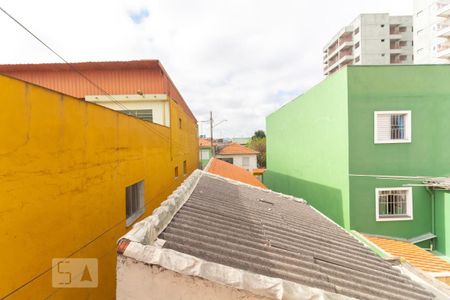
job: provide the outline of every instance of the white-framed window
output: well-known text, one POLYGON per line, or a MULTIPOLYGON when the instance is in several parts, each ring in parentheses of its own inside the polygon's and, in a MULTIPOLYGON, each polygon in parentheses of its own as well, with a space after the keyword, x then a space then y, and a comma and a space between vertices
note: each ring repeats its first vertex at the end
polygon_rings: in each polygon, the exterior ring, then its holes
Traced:
POLYGON ((392 143, 411 143, 411 111, 375 111, 374 116, 374 140, 375 144, 392 143))
POLYGON ((413 220, 413 208, 412 187, 403 187, 399 188, 376 188, 376 221, 390 221, 413 220))
POLYGON ((242 157, 242 166, 247 167, 248 167, 250 162, 250 158, 248 157, 242 157))
POLYGON ((126 188, 126 226, 130 225, 135 221, 143 214, 145 210, 144 191, 144 181, 141 181, 127 187, 126 188))

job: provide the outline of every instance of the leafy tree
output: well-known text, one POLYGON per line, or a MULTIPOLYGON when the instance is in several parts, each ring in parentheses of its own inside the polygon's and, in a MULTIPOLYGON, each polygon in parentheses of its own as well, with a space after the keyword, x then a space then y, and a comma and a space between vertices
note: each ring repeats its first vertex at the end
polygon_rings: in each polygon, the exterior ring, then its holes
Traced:
POLYGON ((265 132, 262 130, 257 130, 256 132, 255 130, 254 136, 253 134, 252 140, 255 139, 261 139, 266 137, 265 132))
POLYGON ((248 144, 248 147, 255 150, 259 152, 258 156, 257 157, 257 161, 258 167, 263 168, 267 167, 266 166, 266 139, 265 134, 263 130, 257 130, 254 135, 248 144))

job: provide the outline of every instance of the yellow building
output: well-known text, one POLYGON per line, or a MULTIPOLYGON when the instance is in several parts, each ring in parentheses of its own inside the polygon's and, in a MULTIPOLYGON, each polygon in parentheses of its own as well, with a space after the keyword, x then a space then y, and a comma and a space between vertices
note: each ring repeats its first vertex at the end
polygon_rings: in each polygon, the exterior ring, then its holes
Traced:
POLYGON ((149 215, 198 165, 197 122, 186 106, 173 98, 170 92, 166 93, 170 109, 170 127, 149 122, 14 78, 10 76, 0 75, 0 237, 0 298, 13 299, 111 299, 115 297, 115 280, 116 240, 130 229, 133 223, 149 215), (53 288, 52 274, 57 266, 51 261, 56 258, 98 258, 98 288, 53 288))

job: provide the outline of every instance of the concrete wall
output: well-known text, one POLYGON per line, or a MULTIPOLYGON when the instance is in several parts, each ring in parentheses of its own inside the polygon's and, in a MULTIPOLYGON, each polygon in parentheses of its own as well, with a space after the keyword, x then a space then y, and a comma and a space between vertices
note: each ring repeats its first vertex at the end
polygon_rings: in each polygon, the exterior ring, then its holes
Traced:
POLYGON ((217 300, 240 299, 269 299, 269 298, 258 296, 249 292, 232 288, 197 277, 183 275, 157 266, 145 264, 119 255, 117 266, 117 300, 123 300, 127 299, 144 300, 166 300, 181 299, 185 300, 212 299, 217 300))
POLYGON ((182 171, 183 161, 187 162, 188 176, 198 165, 197 125, 174 101, 170 100, 172 124, 177 124, 180 117, 183 121, 182 130, 176 126, 170 128, 143 121, 106 108, 0 75, 0 97, 2 105, 0 112, 0 212, 0 255, 3 259, 0 271, 0 298, 10 295, 7 299, 41 299, 46 298, 89 299, 113 299, 115 294, 116 241, 130 228, 125 226, 125 187, 144 179, 145 191, 145 212, 139 220, 150 214, 184 179, 182 171), (99 267, 99 287, 91 289, 54 289, 51 284, 52 257, 98 258, 99 267), (181 176, 175 179, 173 170, 177 165, 181 176))
POLYGON ((247 155, 216 155, 216 158, 232 158, 233 160, 233 164, 242 168, 246 169, 247 171, 251 171, 257 168, 257 155, 245 154, 247 155), (243 159, 248 157, 249 163, 247 166, 244 166, 243 159))
POLYGON ((436 243, 436 250, 445 255, 450 256, 450 191, 435 191, 435 209, 436 213, 435 220, 436 234, 438 237, 436 243))
POLYGON ((350 174, 364 177, 351 176, 350 181, 350 211, 352 228, 362 232, 408 238, 431 232, 431 199, 425 188, 417 187, 413 189, 413 220, 376 222, 375 209, 375 188, 392 187, 401 187, 405 184, 421 182, 410 180, 378 180, 376 175, 404 176, 450 176, 450 141, 447 137, 450 126, 450 102, 448 98, 450 94, 450 85, 445 83, 450 77, 450 66, 441 65, 429 66, 412 66, 355 66, 348 68, 349 106, 349 140, 350 174), (374 111, 394 111, 397 110, 411 110, 412 143, 374 144, 374 111))
POLYGON ((282 107, 267 117, 267 169, 264 175, 264 182, 270 189, 303 198, 342 226, 349 228, 350 222, 349 218, 348 139, 347 77, 347 70, 343 69, 322 82, 307 92, 282 107))

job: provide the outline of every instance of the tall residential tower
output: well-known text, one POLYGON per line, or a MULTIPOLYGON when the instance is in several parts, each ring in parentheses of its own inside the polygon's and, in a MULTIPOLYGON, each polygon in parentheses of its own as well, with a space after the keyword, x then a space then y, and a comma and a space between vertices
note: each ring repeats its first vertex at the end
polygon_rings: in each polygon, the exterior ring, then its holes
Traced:
POLYGON ((327 43, 323 49, 324 55, 324 74, 327 76, 335 72, 345 66, 351 64, 374 65, 399 64, 413 64, 413 39, 412 16, 390 16, 386 13, 380 14, 361 14, 351 23, 343 28, 327 43))
POLYGON ((419 64, 435 64, 450 63, 450 0, 414 0, 414 41, 415 47, 414 52, 414 63, 419 64))

